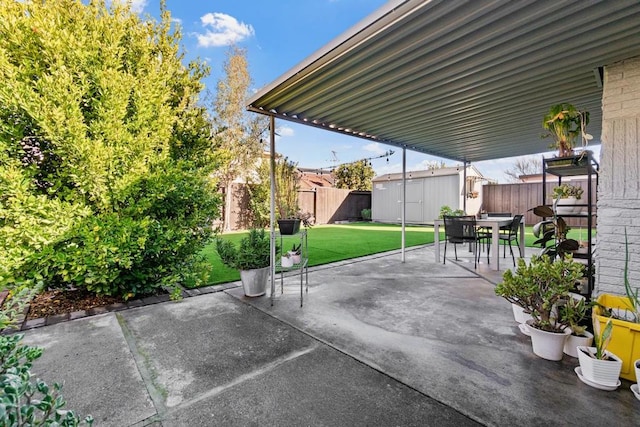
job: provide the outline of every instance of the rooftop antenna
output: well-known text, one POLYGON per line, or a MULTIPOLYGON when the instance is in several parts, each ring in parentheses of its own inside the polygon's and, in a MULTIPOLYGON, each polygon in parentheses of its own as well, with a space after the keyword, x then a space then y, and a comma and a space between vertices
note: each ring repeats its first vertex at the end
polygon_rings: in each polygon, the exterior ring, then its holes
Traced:
POLYGON ((338 160, 337 152, 331 149, 332 157, 330 161, 334 167, 339 163, 339 158, 338 160))

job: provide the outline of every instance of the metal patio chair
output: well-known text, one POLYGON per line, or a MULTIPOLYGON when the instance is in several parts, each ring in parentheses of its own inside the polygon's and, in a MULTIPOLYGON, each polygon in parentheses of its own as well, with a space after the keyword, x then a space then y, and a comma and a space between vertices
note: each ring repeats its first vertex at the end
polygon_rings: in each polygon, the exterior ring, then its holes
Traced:
MULTIPOLYGON (((479 243, 484 239, 486 239, 486 235, 478 233, 475 216, 443 216, 446 238, 444 252, 443 263, 446 264, 446 259, 447 243, 454 243, 455 260, 458 261, 456 248, 458 244, 470 243, 474 244, 474 268, 476 268, 479 257, 479 243)), ((487 250, 487 261, 489 255, 487 250)))
MULTIPOLYGON (((513 261, 514 267, 516 266, 515 257, 513 253, 511 241, 516 241, 516 246, 519 248, 518 236, 519 228, 523 215, 515 215, 512 222, 508 228, 507 226, 503 232, 502 226, 499 236, 500 241, 503 242, 503 258, 507 257, 506 256, 506 243, 508 242, 510 251, 513 261)), ((522 254, 519 255, 522 256, 522 254)))

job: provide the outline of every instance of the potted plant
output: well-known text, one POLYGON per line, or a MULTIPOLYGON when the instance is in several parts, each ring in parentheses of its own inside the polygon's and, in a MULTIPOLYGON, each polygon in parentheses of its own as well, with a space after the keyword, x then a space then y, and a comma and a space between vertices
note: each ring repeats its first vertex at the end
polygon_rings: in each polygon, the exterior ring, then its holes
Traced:
POLYGON ((601 333, 600 322, 594 318, 594 347, 579 346, 577 349, 580 366, 576 368, 576 372, 580 379, 587 384, 594 387, 609 390, 617 388, 620 384, 619 376, 622 368, 622 360, 613 353, 606 349, 612 337, 612 331, 613 325, 610 318, 601 333))
POLYGON ((288 254, 292 259, 294 264, 299 264, 301 261, 301 244, 295 245, 297 244, 293 244, 292 248, 289 252, 288 250, 288 254))
POLYGON ((229 267, 234 268, 239 270, 245 295, 249 297, 263 296, 266 292, 267 280, 269 276, 270 258, 270 238, 264 229, 253 229, 249 231, 249 235, 242 238, 240 244, 237 248, 232 242, 221 239, 216 239, 216 248, 223 264, 229 267))
POLYGON ((295 263, 295 261, 290 252, 286 252, 281 255, 281 266, 285 268, 289 268, 293 266, 295 263))
POLYGON ((299 212, 298 201, 299 178, 297 170, 297 164, 289 161, 286 157, 276 163, 275 176, 275 186, 276 192, 275 196, 277 207, 277 221, 281 235, 292 235, 299 232, 301 219, 297 216, 299 212))
POLYGON ((581 187, 568 184, 561 184, 553 189, 554 206, 557 214, 562 215, 575 213, 579 213, 583 209, 579 206, 576 206, 578 200, 580 200, 584 191, 581 187))
POLYGON ((570 255, 553 261, 548 255, 534 256, 529 265, 520 257, 516 273, 508 269, 503 275, 503 281, 496 286, 495 293, 513 304, 521 306, 533 318, 527 322, 527 327, 532 339, 532 347, 535 354, 548 360, 561 360, 566 337, 571 333, 565 320, 557 315, 555 306, 560 300, 568 298, 570 290, 574 287, 575 283, 582 275, 583 265, 574 261, 570 255))
POLYGON ((640 359, 640 292, 638 288, 633 289, 630 283, 628 275, 628 267, 630 259, 627 236, 625 228, 625 264, 623 272, 623 277, 626 295, 601 294, 597 297, 594 309, 594 315, 601 326, 606 324, 610 321, 612 325, 612 341, 610 347, 611 352, 619 356, 622 361, 622 366, 620 376, 631 381, 638 381, 633 364, 636 359, 640 359))
POLYGON ((573 239, 568 239, 567 234, 570 228, 561 216, 557 214, 556 210, 546 205, 543 205, 533 208, 533 213, 538 216, 552 219, 545 219, 533 226, 533 234, 538 239, 532 244, 542 246, 541 254, 549 255, 552 258, 563 257, 579 249, 579 242, 573 239))
POLYGON ((591 346, 593 339, 593 334, 589 332, 583 322, 588 316, 590 305, 582 295, 572 294, 569 299, 559 306, 559 314, 565 321, 571 330, 571 335, 568 336, 564 346, 563 353, 575 358, 578 357, 577 346, 591 346))
POLYGON ((544 137, 551 137, 555 140, 551 147, 558 149, 558 156, 563 157, 572 156, 577 139, 580 135, 584 146, 593 137, 586 133, 586 127, 589 122, 589 113, 586 111, 580 111, 574 105, 567 103, 562 103, 551 106, 548 112, 543 119, 543 126, 548 132, 544 137))

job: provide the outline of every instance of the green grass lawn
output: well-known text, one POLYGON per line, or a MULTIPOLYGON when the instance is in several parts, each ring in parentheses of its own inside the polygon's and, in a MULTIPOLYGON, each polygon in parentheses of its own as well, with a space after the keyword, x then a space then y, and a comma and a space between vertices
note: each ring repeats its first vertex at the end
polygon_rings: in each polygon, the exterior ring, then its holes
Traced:
MULTIPOLYGON (((401 227, 397 225, 362 222, 361 223, 318 225, 308 229, 309 266, 325 264, 346 259, 354 258, 401 248, 401 227)), ((239 280, 239 272, 222 264, 215 248, 215 241, 205 247, 203 253, 212 265, 212 271, 209 277, 209 284, 222 283, 239 280)), ((407 247, 425 244, 433 242, 433 227, 407 226, 405 237, 407 247)), ((224 233, 221 238, 237 243, 248 233, 243 232, 224 233)), ((289 250, 293 244, 299 242, 299 236, 285 236, 283 242, 284 249, 289 250)))
MULTIPOLYGON (((318 225, 308 229, 309 267, 329 263, 397 249, 401 247, 401 227, 397 225, 362 222, 362 223, 318 225)), ((209 284, 216 284, 239 280, 239 272, 222 264, 215 248, 215 241, 205 247, 203 253, 212 266, 212 271, 209 277, 209 284)), ((433 243, 433 227, 425 226, 406 226, 406 247, 433 243)), ((232 232, 223 234, 220 238, 232 241, 236 244, 248 233, 245 232, 232 232)), ((531 247, 536 239, 533 235, 531 226, 527 226, 525 230, 525 245, 531 247)), ((289 250, 293 244, 299 242, 299 236, 285 236, 283 242, 284 249, 289 250)), ((570 230, 569 238, 580 240, 580 230, 570 230)), ((443 226, 439 235, 444 239, 443 226)), ((581 238, 586 240, 587 236, 584 231, 581 238)))

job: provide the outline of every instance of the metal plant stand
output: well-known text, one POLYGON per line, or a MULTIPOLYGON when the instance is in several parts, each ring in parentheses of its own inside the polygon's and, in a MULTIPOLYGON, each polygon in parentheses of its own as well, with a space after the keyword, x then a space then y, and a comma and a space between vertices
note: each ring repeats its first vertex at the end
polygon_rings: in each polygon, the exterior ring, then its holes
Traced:
MULTIPOLYGON (((290 236, 284 236, 278 232, 274 232, 275 241, 279 243, 275 258, 275 270, 272 265, 271 271, 275 271, 279 276, 281 288, 281 295, 284 291, 284 283, 285 273, 292 272, 299 275, 300 283, 300 306, 303 307, 304 293, 308 291, 308 250, 307 229, 302 229, 296 235, 290 236), (295 263, 291 266, 282 267, 281 259, 282 255, 287 253, 287 249, 284 247, 285 239, 288 245, 293 241, 299 242, 300 248, 300 262, 295 263), (290 237, 297 237, 298 239, 293 239, 290 237)), ((271 293, 271 304, 273 307, 275 296, 275 280, 272 280, 271 293)))

